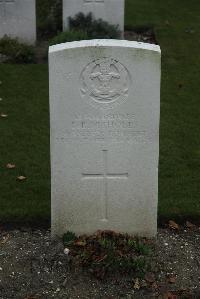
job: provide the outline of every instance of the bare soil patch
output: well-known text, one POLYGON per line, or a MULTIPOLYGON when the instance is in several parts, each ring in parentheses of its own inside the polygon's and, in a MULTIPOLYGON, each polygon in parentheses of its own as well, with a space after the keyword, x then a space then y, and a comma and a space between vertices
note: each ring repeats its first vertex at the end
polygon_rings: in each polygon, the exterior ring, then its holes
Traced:
POLYGON ((155 34, 153 28, 149 27, 145 28, 140 28, 137 30, 126 30, 124 33, 124 38, 127 40, 141 42, 148 43, 157 44, 157 42, 155 34))

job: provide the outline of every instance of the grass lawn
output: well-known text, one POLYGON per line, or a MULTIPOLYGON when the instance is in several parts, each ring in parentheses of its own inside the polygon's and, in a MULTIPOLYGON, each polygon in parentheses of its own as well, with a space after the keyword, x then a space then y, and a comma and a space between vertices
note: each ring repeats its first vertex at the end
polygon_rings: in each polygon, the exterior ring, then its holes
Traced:
MULTIPOLYGON (((162 73, 161 106, 160 155, 159 178, 159 219, 177 218, 198 219, 200 215, 200 107, 199 99, 200 91, 199 77, 200 69, 200 57, 199 53, 200 45, 200 2, 196 0, 168 0, 164 1, 152 0, 126 0, 126 27, 150 25, 154 27, 158 41, 162 50, 162 73)), ((50 183, 48 93, 48 74, 46 65, 0 65, 0 97, 4 99, 0 103, 0 113, 8 114, 8 118, 0 118, 0 134, 1 138, 0 149, 0 220, 13 222, 24 221, 40 223, 50 219, 50 183), (7 163, 15 163, 17 168, 10 170, 6 168, 7 163), (19 182, 15 179, 20 175, 26 176, 27 180, 19 182)))
POLYGON ((8 118, 0 118, 0 134, 1 138, 0 157, 0 198, 1 202, 0 215, 0 220, 16 222, 18 221, 43 222, 50 218, 50 185, 49 140, 49 119, 48 96, 48 70, 47 65, 0 65, 0 78, 2 82, 0 89, 0 97, 4 98, 0 103, 0 112, 8 114, 8 118), (17 167, 11 170, 6 168, 7 163, 14 163, 17 167), (15 177, 22 176, 28 177, 26 181, 17 181, 15 177))
POLYGON ((200 215, 200 103, 199 99, 200 93, 199 75, 200 69, 200 57, 199 53, 200 43, 200 2, 196 0, 187 1, 171 0, 162 1, 154 0, 126 0, 126 26, 139 26, 150 25, 154 27, 157 39, 162 49, 162 75, 161 100, 160 152, 159 179, 159 216, 162 218, 185 218, 198 220, 200 215))

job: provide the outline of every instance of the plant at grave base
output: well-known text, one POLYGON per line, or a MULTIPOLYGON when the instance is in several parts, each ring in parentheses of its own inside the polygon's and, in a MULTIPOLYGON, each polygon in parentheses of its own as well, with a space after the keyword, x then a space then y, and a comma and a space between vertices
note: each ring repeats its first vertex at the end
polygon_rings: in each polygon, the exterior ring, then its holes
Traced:
POLYGON ((135 238, 130 236, 116 233, 112 231, 100 231, 95 234, 90 236, 86 236, 76 237, 73 233, 67 232, 63 238, 65 246, 67 245, 70 250, 70 254, 72 258, 72 264, 77 265, 87 270, 96 277, 102 279, 104 278, 106 274, 110 274, 118 272, 123 273, 129 273, 136 277, 143 277, 148 269, 149 272, 152 249, 152 243, 148 243, 146 239, 135 238))
POLYGON ((99 240, 99 244, 100 244, 102 248, 109 250, 114 250, 115 248, 115 242, 112 240, 110 239, 104 238, 99 240))
POLYGON ((148 265, 144 256, 141 256, 137 257, 134 261, 134 268, 137 274, 137 277, 140 278, 144 278, 145 272, 149 269, 149 265, 148 265))
POLYGON ((80 30, 70 30, 72 31, 68 31, 62 32, 60 33, 49 41, 49 44, 50 46, 53 45, 68 42, 83 40, 89 39, 88 38, 87 33, 80 30))
POLYGON ((69 231, 63 235, 63 243, 65 247, 66 247, 73 243, 74 241, 75 239, 76 241, 76 235, 72 232, 69 231))
POLYGON ((127 245, 131 248, 131 247, 135 247, 136 243, 137 242, 133 239, 129 239, 128 237, 127 241, 127 245))
POLYGON ((150 255, 152 251, 152 249, 149 245, 148 247, 145 241, 147 240, 145 239, 141 240, 140 238, 136 238, 135 242, 134 247, 137 252, 142 255, 150 255))
POLYGON ((19 63, 33 63, 35 62, 35 58, 34 47, 20 42, 19 43, 18 39, 13 39, 7 36, 4 36, 4 37, 0 39, 0 54, 5 55, 7 58, 6 62, 19 63))
POLYGON ((120 31, 118 27, 118 25, 112 25, 107 22, 102 20, 103 19, 97 19, 99 20, 93 19, 92 13, 85 15, 82 13, 78 13, 74 18, 70 17, 69 18, 69 26, 70 30, 81 30, 87 33, 89 39, 93 39, 97 38, 101 39, 105 38, 106 39, 116 39, 120 38, 120 31))

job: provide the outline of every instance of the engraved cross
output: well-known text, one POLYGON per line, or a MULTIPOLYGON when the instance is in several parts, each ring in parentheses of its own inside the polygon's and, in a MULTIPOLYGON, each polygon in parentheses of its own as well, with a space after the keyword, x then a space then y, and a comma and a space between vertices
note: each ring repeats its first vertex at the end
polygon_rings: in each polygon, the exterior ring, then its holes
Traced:
POLYGON ((82 0, 84 1, 84 5, 88 5, 88 4, 92 5, 92 7, 96 6, 96 4, 104 4, 104 0, 82 0))
POLYGON ((16 0, 0 0, 0 6, 1 4, 0 8, 2 5, 3 12, 3 16, 6 17, 6 5, 12 3, 16 2, 14 1, 16 0))
POLYGON ((109 180, 114 179, 114 180, 121 179, 128 179, 128 171, 127 173, 125 172, 121 173, 121 172, 116 173, 112 173, 108 171, 108 150, 104 150, 102 151, 103 155, 103 171, 98 173, 99 172, 91 173, 82 173, 82 179, 86 180, 90 179, 92 180, 96 180, 101 179, 103 182, 102 194, 103 212, 103 216, 102 221, 107 221, 108 219, 108 184, 109 180))
POLYGON ((105 0, 84 0, 84 3, 104 3, 105 0))

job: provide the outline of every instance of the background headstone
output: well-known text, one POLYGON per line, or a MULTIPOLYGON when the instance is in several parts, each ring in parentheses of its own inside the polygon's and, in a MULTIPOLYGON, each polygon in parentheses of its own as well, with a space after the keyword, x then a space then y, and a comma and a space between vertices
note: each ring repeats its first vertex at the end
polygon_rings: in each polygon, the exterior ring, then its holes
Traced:
POLYGON ((78 234, 92 233, 99 229, 103 230, 107 229, 146 236, 155 236, 157 229, 157 216, 159 136, 160 75, 160 50, 159 46, 126 41, 108 40, 95 40, 89 41, 74 42, 50 47, 49 59, 50 63, 50 108, 51 130, 51 166, 52 188, 52 236, 61 235, 67 231, 72 231, 78 234))
POLYGON ((6 35, 13 38, 17 37, 21 41, 31 44, 35 43, 36 37, 36 13, 35 0, 0 0, 0 38, 6 35))
POLYGON ((119 27, 120 31, 124 31, 124 0, 63 0, 63 27, 64 29, 68 29, 68 18, 70 17, 74 17, 77 13, 81 12, 85 14, 92 12, 94 18, 97 19, 102 19, 113 25, 119 25, 119 27))

